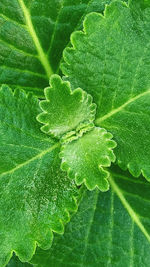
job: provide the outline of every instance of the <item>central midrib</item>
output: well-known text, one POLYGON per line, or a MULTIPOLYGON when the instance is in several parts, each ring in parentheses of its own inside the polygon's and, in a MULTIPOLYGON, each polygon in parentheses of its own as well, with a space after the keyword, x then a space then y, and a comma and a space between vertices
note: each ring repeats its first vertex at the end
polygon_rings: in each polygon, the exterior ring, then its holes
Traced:
POLYGON ((140 98, 148 94, 150 94, 150 90, 146 91, 145 92, 138 95, 130 99, 122 105, 119 107, 113 110, 107 114, 102 117, 96 119, 95 123, 98 125, 103 121, 104 121, 116 114, 124 109, 125 107, 134 102, 140 98))
POLYGON ((43 151, 32 158, 18 165, 14 168, 8 171, 4 172, 0 174, 0 178, 6 175, 14 173, 14 172, 23 167, 38 159, 43 157, 44 156, 48 153, 52 151, 61 145, 59 144, 61 143, 57 143, 55 144, 48 149, 43 151))
POLYGON ((44 68, 48 78, 48 80, 53 73, 52 67, 51 67, 46 54, 44 52, 37 35, 34 28, 29 11, 25 5, 23 0, 18 0, 19 3, 24 15, 26 22, 27 28, 31 36, 37 50, 39 59, 44 68))

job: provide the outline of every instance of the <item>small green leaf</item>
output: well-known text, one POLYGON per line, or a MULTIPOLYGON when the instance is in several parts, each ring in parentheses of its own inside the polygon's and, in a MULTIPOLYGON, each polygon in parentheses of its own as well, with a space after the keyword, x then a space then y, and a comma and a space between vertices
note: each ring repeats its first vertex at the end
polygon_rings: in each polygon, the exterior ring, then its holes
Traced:
POLYGON ((46 100, 40 101, 40 106, 44 113, 39 114, 37 118, 39 122, 43 123, 45 125, 40 129, 44 132, 60 139, 63 135, 71 131, 75 130, 81 124, 83 128, 83 123, 90 123, 94 120, 96 111, 96 105, 92 103, 92 97, 85 92, 79 88, 72 92, 70 88, 70 84, 67 82, 63 82, 58 75, 52 75, 50 82, 51 87, 45 89, 45 94, 46 100))
POLYGON ((115 161, 115 157, 113 153, 112 148, 116 147, 116 143, 111 140, 113 135, 100 128, 94 128, 93 120, 95 119, 96 105, 92 103, 92 97, 79 88, 72 92, 69 83, 62 81, 58 75, 52 75, 50 83, 51 87, 45 89, 46 100, 40 101, 40 106, 44 113, 39 114, 37 118, 38 121, 44 124, 41 129, 44 132, 60 139, 62 146, 60 156, 62 160, 62 165, 61 163, 62 170, 67 171, 69 177, 73 179, 74 178, 77 184, 80 185, 84 182, 88 189, 92 190, 97 186, 102 191, 108 190, 109 186, 107 179, 109 176, 109 172, 104 168, 109 166, 115 161))
POLYGON ((109 184, 107 180, 109 176, 109 173, 106 167, 110 167, 111 163, 115 161, 115 156, 112 150, 112 148, 116 147, 116 143, 112 140, 112 135, 104 129, 98 128, 95 127, 91 130, 83 135, 79 138, 62 146, 60 156, 62 160, 61 168, 65 171, 67 171, 69 177, 73 179, 74 177, 77 185, 81 185, 84 182, 88 189, 93 190, 96 186, 102 191, 107 191, 109 188, 109 184))
POLYGON ((73 216, 70 223, 66 226, 64 235, 62 236, 55 235, 53 245, 48 251, 44 251, 39 248, 32 260, 32 264, 37 267, 48 267, 52 266, 59 267, 78 267, 82 266, 91 267, 106 267, 110 266, 115 267, 127 267, 131 266, 142 267, 150 267, 150 212, 150 184, 142 178, 136 179, 129 174, 121 171, 114 166, 111 170, 111 174, 112 178, 110 178, 111 188, 108 192, 102 193, 97 190, 90 192, 86 191, 80 204, 78 212, 73 216))
POLYGON ((69 180, 65 173, 60 170, 60 161, 59 156, 60 148, 60 144, 41 132, 39 123, 36 120, 36 116, 40 113, 39 102, 35 97, 25 95, 24 91, 17 91, 13 94, 7 86, 3 86, 0 92, 0 241, 0 266, 4 266, 10 259, 14 251, 21 261, 26 261, 30 260, 34 253, 37 245, 44 249, 48 249, 51 245, 53 237, 52 231, 59 233, 63 233, 64 229, 64 223, 69 222, 69 211, 75 211, 77 207, 76 200, 76 196, 78 196, 78 192, 74 182, 69 180))
POLYGON ((116 155, 118 165, 124 170, 128 169, 133 176, 137 177, 142 173, 146 179, 150 180, 150 74, 150 51, 149 47, 150 31, 150 9, 146 1, 142 0, 138 1, 132 0, 131 3, 144 4, 144 9, 131 7, 120 1, 115 1, 106 7, 104 15, 93 13, 87 16, 84 22, 84 32, 75 32, 71 37, 73 48, 65 49, 64 56, 66 62, 63 66, 63 72, 71 83, 73 89, 79 86, 93 96, 94 101, 97 105, 96 119, 95 124, 99 127, 104 128, 113 134, 114 139, 117 143, 117 148, 113 151, 116 155))

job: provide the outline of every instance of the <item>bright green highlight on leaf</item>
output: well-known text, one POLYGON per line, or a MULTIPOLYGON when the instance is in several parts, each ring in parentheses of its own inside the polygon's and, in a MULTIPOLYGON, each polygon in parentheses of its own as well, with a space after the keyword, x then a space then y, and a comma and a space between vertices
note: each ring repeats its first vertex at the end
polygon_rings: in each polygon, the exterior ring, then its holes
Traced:
POLYGON ((69 212, 77 210, 76 199, 78 192, 74 182, 69 180, 65 173, 60 170, 61 163, 59 158, 60 144, 41 132, 39 123, 35 120, 40 111, 39 102, 34 96, 27 95, 22 91, 17 91, 13 94, 7 86, 3 86, 0 90, 0 182, 0 235, 1 239, 0 246, 0 267, 8 263, 13 251, 18 255, 21 261, 29 261, 32 257, 35 251, 37 245, 44 249, 48 249, 51 245, 53 237, 52 232, 63 233, 64 229, 64 224, 70 220, 69 212))
POLYGON ((114 139, 117 143, 117 147, 114 151, 116 156, 118 165, 124 170, 128 168, 131 174, 137 177, 142 173, 144 177, 150 180, 150 90, 150 51, 149 47, 150 31, 150 10, 147 1, 129 1, 133 4, 131 7, 120 1, 116 1, 106 7, 104 14, 92 13, 87 16, 84 22, 84 32, 74 32, 71 39, 74 48, 67 48, 64 53, 64 58, 66 62, 62 67, 63 72, 71 83, 72 88, 80 87, 85 90, 93 96, 94 101, 97 105, 96 121, 95 122, 96 126, 104 128, 113 134, 114 139), (142 9, 138 8, 141 4, 142 9))
POLYGON ((69 177, 73 179, 74 178, 77 184, 80 185, 84 182, 88 189, 93 190, 96 186, 102 191, 107 191, 109 188, 109 184, 107 180, 109 176, 109 171, 106 170, 105 167, 110 167, 111 163, 115 161, 115 156, 112 149, 117 146, 115 142, 111 140, 113 136, 105 130, 100 128, 94 128, 86 133, 80 138, 62 146, 60 156, 62 158, 62 162, 61 166, 63 170, 67 171, 69 177))
POLYGON ((60 156, 62 160, 61 168, 68 173, 68 178, 74 178, 78 186, 84 182, 88 189, 93 190, 96 186, 102 191, 106 191, 110 188, 107 179, 109 177, 109 173, 106 167, 110 167, 111 163, 115 161, 115 156, 112 150, 117 144, 112 140, 112 134, 109 133, 104 129, 94 127, 93 121, 95 117, 96 105, 92 103, 92 97, 79 88, 72 91, 69 83, 64 81, 57 75, 52 75, 50 82, 51 87, 45 89, 45 94, 46 100, 40 101, 40 106, 44 113, 39 114, 37 118, 38 121, 44 124, 41 129, 44 132, 60 139, 60 143, 62 146, 60 156))
POLYGON ((85 92, 79 88, 72 92, 70 86, 69 82, 63 82, 58 75, 53 75, 50 80, 51 87, 45 89, 45 94, 46 100, 40 101, 40 107, 44 112, 39 115, 37 119, 41 123, 45 124, 41 129, 42 131, 55 137, 60 138, 66 133, 76 129, 80 124, 82 125, 85 121, 85 124, 93 121, 95 117, 96 109, 96 105, 92 103, 92 97, 85 92))

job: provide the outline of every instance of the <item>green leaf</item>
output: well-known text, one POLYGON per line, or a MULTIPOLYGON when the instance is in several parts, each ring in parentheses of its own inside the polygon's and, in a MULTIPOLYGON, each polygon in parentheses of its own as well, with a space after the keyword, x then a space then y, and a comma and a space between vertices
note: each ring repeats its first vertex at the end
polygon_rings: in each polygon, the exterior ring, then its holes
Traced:
POLYGON ((0 175, 0 241, 0 266, 4 266, 9 260, 12 255, 13 251, 18 255, 21 261, 26 261, 30 260, 34 253, 37 245, 44 249, 48 249, 51 245, 53 236, 52 231, 60 233, 64 232, 64 223, 69 222, 69 211, 75 211, 77 207, 76 202, 76 198, 78 194, 75 184, 66 177, 64 172, 60 171, 60 160, 58 156, 60 149, 60 144, 44 134, 40 130, 40 126, 36 120, 36 116, 40 113, 39 102, 36 98, 30 95, 26 96, 23 91, 17 91, 13 94, 7 86, 3 86, 0 92, 0 175))
POLYGON ((109 188, 109 184, 107 180, 109 176, 109 172, 105 167, 110 167, 111 163, 115 161, 115 156, 112 150, 112 148, 116 147, 116 143, 112 140, 112 135, 104 129, 94 127, 91 131, 87 132, 81 137, 77 139, 62 146, 60 156, 62 158, 62 162, 61 166, 64 171, 67 171, 69 177, 75 180, 77 185, 81 185, 84 182, 86 186, 89 190, 93 190, 96 186, 102 191, 107 191, 109 188))
POLYGON ((128 168, 132 175, 138 177, 141 173, 150 181, 150 74, 150 52, 149 45, 150 33, 149 29, 150 25, 150 9, 145 7, 144 11, 128 7, 125 3, 118 1, 114 1, 111 5, 107 6, 104 15, 93 13, 87 16, 84 22, 84 32, 75 32, 71 37, 73 48, 65 49, 64 56, 66 63, 62 66, 63 72, 71 83, 73 88, 79 86, 93 96, 94 101, 97 105, 96 125, 106 129, 113 134, 114 139, 117 143, 117 147, 114 151, 116 155, 119 166, 125 170, 128 168))
POLYGON ((72 92, 70 88, 70 84, 67 82, 63 82, 58 75, 54 75, 51 77, 50 84, 52 86, 45 89, 45 94, 46 100, 40 101, 40 107, 44 112, 40 114, 37 118, 39 122, 43 123, 45 125, 40 129, 44 132, 60 139, 65 133, 75 130, 81 124, 83 128, 83 123, 90 123, 94 120, 96 111, 96 105, 92 103, 92 97, 85 92, 79 88, 72 92))
POLYGON ((46 100, 40 101, 40 106, 43 111, 37 118, 37 120, 45 125, 40 128, 44 133, 49 134, 59 139, 61 144, 62 144, 60 156, 62 158, 62 162, 61 166, 62 170, 67 171, 69 178, 75 179, 77 185, 80 185, 84 182, 88 189, 92 190, 97 186, 100 190, 105 191, 109 189, 109 185, 107 179, 109 176, 109 172, 104 167, 110 167, 111 163, 115 161, 115 156, 112 150, 112 148, 116 147, 116 143, 111 140, 113 136, 104 129, 98 128, 94 128, 94 124, 92 123, 95 117, 96 105, 92 103, 92 97, 85 92, 81 88, 76 89, 72 92, 70 88, 70 84, 67 82, 63 82, 58 75, 52 75, 50 83, 51 87, 45 89, 45 94, 46 100))
POLYGON ((51 74, 58 71, 60 62, 62 58, 62 51, 68 44, 70 39, 70 35, 75 29, 79 29, 86 14, 92 11, 102 12, 105 4, 110 2, 110 0, 43 0, 30 1, 28 0, 0 0, 0 84, 6 84, 11 85, 11 88, 23 88, 27 91, 31 91, 38 96, 43 96, 43 89, 48 85, 48 81, 51 74))
POLYGON ((145 180, 142 177, 137 180, 128 173, 124 173, 113 167, 112 172, 112 177, 110 181, 112 189, 106 193, 102 193, 97 190, 90 192, 86 191, 77 213, 72 219, 65 229, 65 234, 61 236, 56 235, 51 250, 45 251, 38 249, 32 260, 33 264, 38 267, 48 267, 52 266, 59 267, 83 266, 92 267, 97 267, 101 266, 105 267, 109 266, 118 267, 134 266, 139 267, 146 267, 150 266, 150 218, 149 214, 150 206, 150 184, 145 180))

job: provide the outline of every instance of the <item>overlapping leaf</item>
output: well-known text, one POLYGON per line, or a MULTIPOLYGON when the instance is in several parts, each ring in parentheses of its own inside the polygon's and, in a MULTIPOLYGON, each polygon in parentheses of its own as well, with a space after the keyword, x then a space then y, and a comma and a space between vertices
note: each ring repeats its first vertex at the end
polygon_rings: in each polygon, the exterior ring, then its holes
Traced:
POLYGON ((138 178, 141 173, 150 181, 150 74, 150 51, 149 47, 150 33, 149 29, 150 23, 150 10, 146 1, 142 0, 139 2, 145 4, 144 9, 134 8, 133 4, 131 9, 124 2, 117 1, 106 7, 104 15, 93 13, 87 16, 84 22, 84 32, 75 32, 71 37, 73 48, 69 48, 65 50, 64 57, 66 62, 63 66, 63 71, 71 82, 73 88, 79 86, 92 95, 97 106, 96 123, 97 126, 103 127, 112 133, 117 144, 115 152, 119 166, 124 169, 128 168, 131 173, 138 178))
POLYGON ((94 127, 93 121, 95 117, 95 113, 96 105, 92 103, 92 97, 85 92, 81 88, 76 89, 72 92, 70 88, 70 84, 61 80, 61 78, 57 75, 53 75, 51 79, 51 87, 45 89, 46 100, 39 102, 43 112, 37 116, 38 121, 44 124, 41 129, 44 132, 60 139, 60 143, 62 144, 60 156, 62 159, 61 169, 68 172, 68 178, 74 178, 78 186, 84 182, 89 189, 94 189, 97 185, 100 190, 104 191, 108 190, 109 186, 107 179, 109 176, 109 172, 105 168, 110 166, 115 160, 115 156, 112 150, 116 145, 115 141, 111 140, 113 136, 104 129, 94 127))
POLYGON ((44 132, 60 139, 63 135, 74 130, 82 124, 90 123, 94 121, 96 110, 96 105, 92 103, 92 97, 86 93, 86 92, 79 88, 72 92, 70 88, 70 84, 67 82, 63 82, 58 75, 54 75, 51 77, 50 84, 52 86, 45 89, 45 94, 46 100, 40 101, 40 106, 44 113, 39 114, 38 118, 37 118, 39 122, 43 123, 45 125, 40 129, 44 132))
POLYGON ((49 251, 43 251, 38 249, 32 261, 33 264, 38 267, 49 267, 53 266, 58 267, 84 266, 91 267, 107 266, 120 267, 132 266, 141 267, 148 267, 150 264, 150 218, 149 214, 150 206, 150 186, 148 182, 141 177, 138 181, 128 173, 124 173, 114 167, 112 170, 112 177, 110 181, 112 189, 106 193, 101 193, 100 191, 96 190, 92 192, 86 192, 76 215, 72 218, 70 223, 66 227, 64 236, 62 237, 56 235, 54 241, 53 245, 49 251))
POLYGON ((40 126, 36 119, 37 114, 40 112, 38 100, 30 95, 28 97, 21 91, 17 91, 13 94, 11 90, 4 85, 0 91, 0 241, 0 266, 4 266, 8 261, 14 251, 19 256, 20 260, 25 261, 30 260, 35 250, 37 244, 44 249, 50 248, 53 236, 52 231, 63 233, 63 224, 69 220, 69 211, 76 211, 76 202, 75 197, 78 195, 76 187, 65 175, 60 169, 59 149, 60 145, 44 134, 40 130, 40 126))
POLYGON ((111 163, 115 161, 115 156, 112 150, 117 144, 112 140, 112 135, 104 129, 95 127, 93 129, 87 132, 80 138, 69 143, 63 145, 61 149, 60 157, 62 158, 62 162, 61 166, 63 170, 67 171, 69 177, 76 180, 77 185, 81 185, 84 181, 88 189, 93 190, 96 186, 102 191, 107 191, 109 188, 109 184, 107 179, 109 178, 109 170, 105 167, 110 167, 111 163))
POLYGON ((37 0, 33 1, 21 0, 1 0, 0 3, 0 84, 4 83, 11 85, 11 88, 23 88, 27 91, 33 91, 37 96, 43 96, 43 89, 47 86, 50 75, 54 72, 58 71, 63 49, 68 45, 69 41, 70 35, 74 30, 76 28, 80 28, 81 23, 86 14, 92 11, 103 11, 105 2, 109 4, 110 0, 49 0, 37 0))

